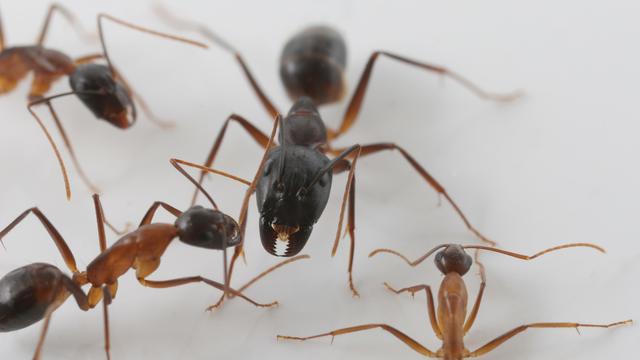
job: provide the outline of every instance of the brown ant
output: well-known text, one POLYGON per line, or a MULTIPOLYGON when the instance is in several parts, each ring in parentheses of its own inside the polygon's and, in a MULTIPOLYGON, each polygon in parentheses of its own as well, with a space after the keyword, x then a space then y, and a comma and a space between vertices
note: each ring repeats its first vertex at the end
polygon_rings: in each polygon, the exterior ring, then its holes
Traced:
MULTIPOLYGON (((257 302, 224 284, 199 276, 193 276, 160 281, 146 279, 159 268, 162 256, 172 241, 178 239, 185 244, 208 249, 223 250, 225 276, 226 280, 226 248, 238 245, 242 238, 242 219, 239 225, 232 217, 221 212, 206 191, 202 189, 211 201, 213 209, 194 206, 183 212, 161 201, 155 201, 144 216, 138 228, 134 231, 126 234, 107 248, 104 226, 106 222, 98 194, 93 195, 101 253, 87 267, 86 271, 79 272, 75 259, 67 244, 56 228, 38 208, 31 208, 25 211, 0 232, 0 241, 30 213, 39 219, 51 237, 73 275, 69 277, 54 265, 35 263, 14 270, 0 280, 0 333, 25 328, 45 318, 43 329, 33 358, 39 358, 52 313, 72 294, 81 310, 87 311, 104 301, 105 350, 108 359, 110 347, 108 313, 107 307, 117 294, 118 279, 131 269, 135 269, 137 280, 144 286, 154 288, 167 288, 200 282, 243 299, 258 307, 270 307, 278 305, 277 301, 265 304, 257 302), (160 206, 177 218, 175 223, 153 223, 152 219, 160 206), (86 295, 81 287, 90 284, 90 289, 86 295)), ((281 266, 308 257, 304 255, 286 260, 260 274, 251 284, 281 266)), ((274 127, 271 141, 276 132, 274 127)))
MULTIPOLYGON (((327 27, 311 27, 295 35, 285 46, 281 56, 280 74, 289 95, 294 102, 281 127, 279 141, 280 145, 272 151, 257 188, 257 197, 260 214, 260 235, 264 249, 274 256, 293 256, 305 246, 315 224, 326 206, 331 186, 332 174, 350 170, 342 202, 338 229, 332 250, 332 257, 337 252, 345 206, 349 198, 347 230, 351 239, 348 270, 349 286, 354 296, 359 296, 352 279, 354 251, 355 205, 355 166, 358 156, 365 156, 388 150, 397 150, 422 178, 430 186, 448 201, 470 231, 486 243, 495 244, 479 232, 469 221, 441 184, 422 167, 406 150, 394 143, 379 143, 353 146, 346 148, 332 148, 332 142, 351 128, 358 116, 375 62, 381 56, 452 78, 482 98, 499 101, 510 101, 520 94, 501 95, 488 93, 465 78, 445 68, 414 60, 385 51, 374 52, 367 63, 345 113, 341 124, 337 130, 327 129, 316 106, 337 101, 346 93, 343 74, 346 61, 346 45, 339 32, 327 27), (278 245, 286 244, 282 252, 278 251, 278 245), (335 158, 329 159, 326 154, 331 154, 335 158)), ((274 116, 280 113, 261 89, 239 52, 203 25, 175 18, 166 11, 159 9, 165 18, 178 27, 198 32, 234 56, 240 65, 252 88, 268 112, 274 116)), ((206 173, 212 165, 219 150, 229 122, 234 121, 241 125, 260 146, 265 147, 267 136, 247 120, 237 115, 232 115, 224 123, 201 170, 198 183, 202 183, 206 173)), ((231 264, 231 270, 242 249, 238 247, 231 264)), ((197 189, 192 202, 196 201, 197 189)))
POLYGON ((389 253, 399 256, 412 266, 416 266, 435 252, 438 251, 434 259, 437 267, 445 276, 441 283, 438 295, 438 307, 436 312, 431 287, 427 285, 419 285, 396 290, 385 283, 387 288, 397 294, 408 292, 413 295, 418 292, 424 290, 426 294, 429 318, 433 331, 442 342, 442 347, 436 351, 429 350, 418 342, 397 329, 386 324, 366 324, 344 328, 321 334, 304 337, 277 335, 278 340, 306 340, 328 336, 334 337, 340 335, 379 328, 391 334, 415 351, 426 357, 454 360, 481 356, 493 350, 514 336, 530 328, 572 328, 589 327, 606 328, 626 324, 630 324, 633 320, 628 320, 606 324, 593 324, 557 322, 533 323, 519 326, 511 330, 473 351, 466 350, 463 338, 474 324, 484 292, 486 282, 483 265, 475 259, 480 269, 481 285, 471 313, 467 316, 467 292, 463 277, 474 262, 464 249, 473 249, 491 251, 525 260, 532 260, 544 254, 561 249, 573 247, 588 247, 604 252, 601 247, 586 243, 575 243, 562 245, 547 249, 531 256, 519 254, 491 247, 471 245, 464 246, 452 244, 439 245, 412 263, 404 256, 392 250, 380 249, 371 252, 370 257, 380 253, 389 253))
POLYGON ((64 179, 67 199, 71 196, 70 185, 64 162, 51 136, 41 120, 34 111, 32 107, 44 103, 48 108, 67 148, 78 173, 87 186, 94 192, 99 192, 82 169, 60 120, 52 105, 51 100, 75 94, 85 106, 93 113, 96 118, 104 120, 120 129, 127 129, 135 123, 137 115, 134 99, 138 102, 148 118, 161 126, 171 126, 159 119, 151 110, 147 104, 131 87, 121 74, 114 67, 109 57, 105 43, 102 24, 105 19, 135 30, 207 49, 205 44, 148 29, 119 19, 106 14, 98 14, 97 21, 102 53, 83 56, 74 60, 62 52, 44 47, 44 43, 51 19, 54 13, 58 12, 79 29, 76 18, 64 7, 54 4, 48 10, 43 27, 35 45, 5 47, 2 25, 0 20, 0 94, 11 92, 31 71, 34 75, 29 96, 28 109, 44 132, 58 160, 64 179), (64 76, 68 77, 72 91, 51 96, 44 97, 55 81, 64 76), (106 61, 106 65, 93 63, 102 58, 106 61))

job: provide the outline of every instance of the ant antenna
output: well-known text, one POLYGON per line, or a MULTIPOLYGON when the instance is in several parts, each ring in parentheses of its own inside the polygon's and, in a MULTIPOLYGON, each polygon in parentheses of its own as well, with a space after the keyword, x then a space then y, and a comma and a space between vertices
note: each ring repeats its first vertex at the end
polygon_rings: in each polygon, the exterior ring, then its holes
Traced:
POLYGON ((600 246, 588 243, 570 243, 549 248, 530 256, 490 247, 478 245, 473 245, 463 246, 464 249, 474 249, 490 251, 513 257, 523 260, 532 260, 538 257, 548 253, 562 249, 568 248, 579 247, 588 247, 596 250, 602 253, 606 253, 606 250, 600 246))
POLYGON ((383 248, 375 250, 369 254, 370 258, 380 253, 387 253, 398 256, 404 260, 409 266, 414 267, 421 263, 431 255, 437 251, 443 248, 450 246, 450 244, 443 244, 438 246, 437 246, 432 249, 425 254, 414 261, 410 261, 407 257, 396 251, 389 249, 383 248))
POLYGON ((217 205, 213 199, 207 191, 190 175, 186 171, 180 164, 184 162, 177 159, 170 159, 170 163, 184 176, 192 183, 196 186, 198 190, 202 192, 207 198, 212 205, 215 210, 219 210, 217 205))

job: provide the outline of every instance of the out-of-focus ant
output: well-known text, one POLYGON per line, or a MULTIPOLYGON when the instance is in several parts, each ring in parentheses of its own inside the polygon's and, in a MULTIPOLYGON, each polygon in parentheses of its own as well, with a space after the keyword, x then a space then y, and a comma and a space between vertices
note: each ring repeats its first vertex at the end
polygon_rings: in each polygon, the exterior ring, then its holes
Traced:
POLYGON ((475 249, 495 252, 524 260, 531 260, 549 252, 572 247, 588 247, 604 252, 599 246, 585 243, 574 243, 550 248, 531 256, 523 255, 491 247, 471 245, 464 246, 451 244, 437 246, 426 254, 413 262, 393 250, 379 249, 372 252, 370 257, 380 253, 389 253, 399 256, 412 266, 416 266, 436 251, 435 264, 444 276, 438 294, 438 306, 436 310, 430 285, 418 285, 396 290, 386 283, 386 287, 397 294, 408 292, 413 295, 424 290, 426 294, 428 315, 433 331, 442 342, 441 349, 434 351, 428 349, 404 333, 387 324, 366 324, 344 328, 321 334, 304 337, 278 335, 279 340, 305 340, 329 336, 333 337, 350 333, 375 329, 380 329, 389 333, 423 356, 451 360, 479 357, 493 350, 514 336, 528 329, 535 328, 573 328, 588 327, 607 328, 631 323, 631 320, 621 321, 608 324, 593 324, 562 322, 547 322, 522 325, 511 330, 473 351, 469 351, 464 344, 464 337, 474 324, 483 296, 486 282, 483 264, 475 260, 479 267, 482 281, 476 300, 471 311, 467 316, 467 304, 468 296, 463 277, 471 267, 473 260, 464 249, 475 249))
POLYGON ((48 10, 43 27, 35 45, 5 47, 2 25, 0 20, 0 94, 11 92, 30 72, 34 74, 29 97, 28 109, 38 122, 51 145, 58 160, 64 179, 67 198, 71 196, 70 185, 64 162, 51 136, 41 120, 32 108, 43 103, 49 110, 67 148, 78 173, 87 186, 94 192, 98 192, 81 167, 59 117, 51 104, 51 100, 70 95, 75 95, 93 113, 96 118, 104 120, 120 129, 127 129, 135 123, 137 116, 134 100, 139 104, 149 119, 164 127, 172 125, 157 117, 146 103, 131 87, 113 65, 108 54, 103 31, 103 20, 109 20, 129 28, 146 33, 204 48, 208 46, 199 42, 159 32, 135 25, 106 14, 99 14, 97 18, 98 31, 103 53, 87 55, 74 59, 59 51, 47 48, 44 44, 51 19, 56 12, 61 14, 81 32, 77 19, 64 7, 54 4, 48 10), (64 76, 68 77, 72 91, 45 97, 54 82, 64 76), (105 59, 106 65, 94 63, 100 59, 105 59))

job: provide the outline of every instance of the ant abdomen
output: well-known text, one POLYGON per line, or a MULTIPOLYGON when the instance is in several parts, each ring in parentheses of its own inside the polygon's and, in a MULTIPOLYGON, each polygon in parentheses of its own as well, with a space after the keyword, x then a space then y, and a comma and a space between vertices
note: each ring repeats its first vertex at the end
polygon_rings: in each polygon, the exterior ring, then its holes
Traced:
POLYGON ((34 263, 14 270, 0 279, 0 332, 5 332, 17 330, 27 327, 43 319, 50 307, 58 301, 62 303, 65 298, 60 298, 63 287, 62 281, 63 273, 57 268, 51 265, 42 263, 34 263))
POLYGON ((345 89, 343 74, 346 64, 347 51, 345 42, 341 35, 333 29, 325 26, 313 26, 301 31, 287 42, 281 55, 280 66, 280 75, 288 94, 294 101, 301 96, 309 96, 318 105, 339 101, 343 96, 345 89))
POLYGON ((131 96, 125 86, 115 79, 110 68, 105 65, 91 63, 79 65, 69 77, 69 82, 71 87, 78 97, 92 112, 96 118, 102 119, 121 129, 129 128, 134 122, 136 117, 136 111, 131 96))

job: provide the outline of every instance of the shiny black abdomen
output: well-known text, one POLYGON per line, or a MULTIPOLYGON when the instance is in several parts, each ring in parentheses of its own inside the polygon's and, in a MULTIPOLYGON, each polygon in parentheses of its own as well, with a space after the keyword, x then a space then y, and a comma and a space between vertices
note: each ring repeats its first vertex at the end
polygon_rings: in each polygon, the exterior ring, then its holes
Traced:
POLYGON ((345 88, 343 74, 346 64, 347 53, 345 41, 339 33, 333 29, 325 26, 314 26, 305 29, 297 34, 287 42, 281 55, 280 64, 280 77, 290 97, 294 101, 302 96, 309 96, 318 105, 337 101, 342 98, 345 88))
POLYGON ((5 332, 17 330, 27 327, 43 319, 49 306, 53 305, 63 289, 62 279, 63 273, 54 266, 42 263, 34 263, 14 270, 0 279, 0 332, 5 332))

